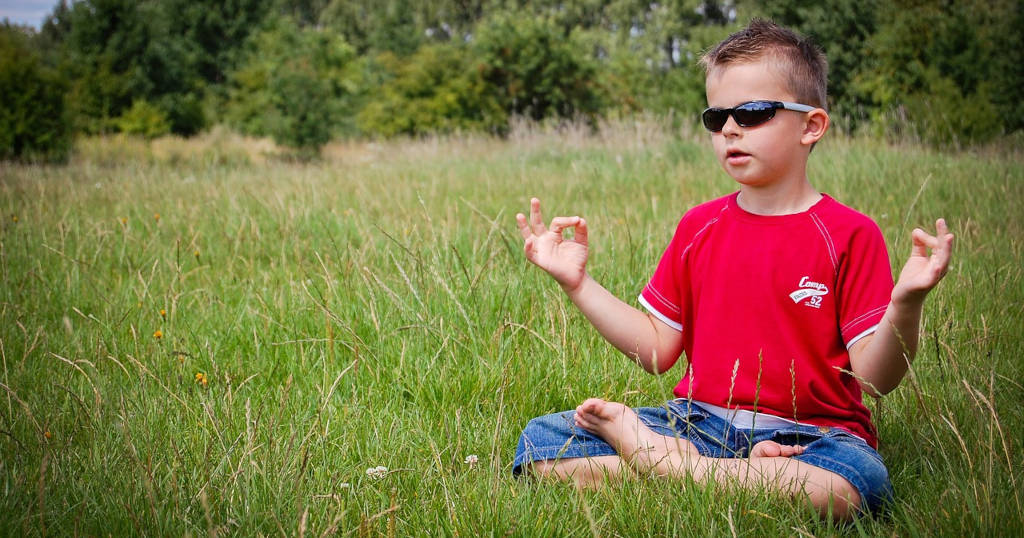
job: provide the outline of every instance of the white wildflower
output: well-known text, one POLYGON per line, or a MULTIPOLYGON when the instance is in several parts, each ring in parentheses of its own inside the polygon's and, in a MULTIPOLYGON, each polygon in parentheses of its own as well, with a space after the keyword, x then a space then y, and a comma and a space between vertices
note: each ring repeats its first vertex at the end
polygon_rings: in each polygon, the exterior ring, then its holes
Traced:
POLYGON ((478 462, 479 460, 478 456, 475 454, 471 454, 465 457, 464 463, 470 466, 471 467, 475 466, 478 462))
POLYGON ((383 466, 376 466, 378 467, 368 468, 366 471, 367 476, 373 479, 379 479, 383 478, 387 475, 388 471, 387 467, 383 466))

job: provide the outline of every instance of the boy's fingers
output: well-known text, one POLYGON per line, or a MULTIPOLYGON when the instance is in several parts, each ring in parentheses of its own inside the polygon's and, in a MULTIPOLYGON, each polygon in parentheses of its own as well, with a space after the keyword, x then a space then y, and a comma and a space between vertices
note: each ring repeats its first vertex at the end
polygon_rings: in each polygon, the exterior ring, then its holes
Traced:
POLYGON ((577 215, 572 217, 556 217, 552 219, 549 231, 561 235, 564 229, 569 227, 576 226, 580 219, 577 215))
POLYGON ((933 262, 937 269, 940 278, 946 274, 951 257, 952 249, 953 235, 946 233, 941 236, 941 239, 937 239, 938 245, 932 250, 933 262))
POLYGON ((933 253, 946 262, 947 262, 951 256, 952 247, 954 236, 950 233, 947 225, 944 219, 940 218, 936 222, 937 239, 936 240, 937 244, 933 253))
POLYGON ((526 217, 521 213, 516 214, 516 219, 519 230, 523 239, 528 239, 532 234, 531 230, 527 223, 526 217))
POLYGON ((580 218, 579 222, 576 226, 574 240, 584 246, 588 246, 588 230, 587 225, 585 219, 580 218))
POLYGON ((937 238, 931 235, 919 228, 915 228, 912 232, 912 256, 928 257, 928 249, 933 249, 937 246, 938 242, 937 238))
POLYGON ((530 207, 530 223, 534 234, 539 235, 543 233, 546 229, 543 222, 539 199, 535 198, 531 198, 530 207))

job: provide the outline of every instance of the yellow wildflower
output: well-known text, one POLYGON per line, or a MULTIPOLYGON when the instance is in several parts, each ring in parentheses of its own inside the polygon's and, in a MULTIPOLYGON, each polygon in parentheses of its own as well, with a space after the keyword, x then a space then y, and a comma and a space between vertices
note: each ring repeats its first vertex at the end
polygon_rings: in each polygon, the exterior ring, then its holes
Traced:
POLYGON ((48 430, 44 432, 44 437, 47 439, 51 439, 52 437, 52 433, 48 430))
POLYGON ((164 336, 163 335, 162 331, 158 329, 153 333, 153 337, 158 340, 162 338, 164 336))
POLYGON ((161 309, 159 312, 162 318, 166 318, 166 311, 165 309, 161 309))
POLYGON ((12 221, 15 223, 17 223, 19 219, 18 218, 16 215, 12 215, 12 221))
POLYGON ((207 376, 203 373, 202 372, 198 372, 195 376, 195 380, 197 383, 201 383, 204 387, 208 385, 208 380, 207 376))
POLYGON ((154 213, 154 218, 157 222, 158 221, 160 220, 160 214, 158 213, 154 213))

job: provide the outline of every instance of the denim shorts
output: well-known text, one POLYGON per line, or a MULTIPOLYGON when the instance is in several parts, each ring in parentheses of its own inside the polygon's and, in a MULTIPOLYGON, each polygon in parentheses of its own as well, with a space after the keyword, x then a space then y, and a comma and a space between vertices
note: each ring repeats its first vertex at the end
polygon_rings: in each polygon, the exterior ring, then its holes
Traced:
MULTIPOLYGON (((655 433, 689 440, 702 455, 717 458, 746 458, 750 448, 759 441, 770 440, 786 445, 804 445, 805 451, 793 459, 830 471, 843 477, 857 489, 862 499, 862 510, 875 513, 894 498, 887 470, 879 454, 862 439, 839 428, 797 425, 774 429, 737 429, 729 422, 709 413, 698 405, 683 398, 667 402, 663 407, 647 407, 634 409, 642 421, 655 433)), ((535 418, 529 422, 520 436, 514 460, 513 474, 522 474, 524 466, 534 461, 616 455, 614 448, 599 437, 574 425, 574 410, 535 418)))

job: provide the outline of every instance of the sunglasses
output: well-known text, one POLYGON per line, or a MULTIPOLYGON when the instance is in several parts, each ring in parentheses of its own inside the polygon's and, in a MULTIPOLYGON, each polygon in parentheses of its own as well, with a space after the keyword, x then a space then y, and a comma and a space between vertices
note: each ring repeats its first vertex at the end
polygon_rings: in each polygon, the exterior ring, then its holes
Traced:
POLYGON ((801 112, 808 112, 817 108, 808 105, 789 102, 758 100, 744 103, 732 108, 721 108, 711 107, 704 110, 701 117, 705 128, 712 132, 718 132, 722 130, 730 115, 734 118, 737 124, 742 127, 753 127, 767 122, 773 118, 777 109, 791 110, 801 112))

